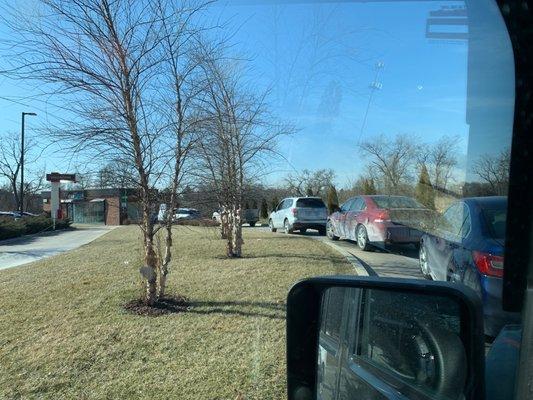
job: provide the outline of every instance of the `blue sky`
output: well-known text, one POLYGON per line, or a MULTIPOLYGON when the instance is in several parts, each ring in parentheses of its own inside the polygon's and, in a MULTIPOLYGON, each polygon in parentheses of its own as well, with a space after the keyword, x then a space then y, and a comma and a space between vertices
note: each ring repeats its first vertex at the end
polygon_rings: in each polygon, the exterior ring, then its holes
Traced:
MULTIPOLYGON (((449 41, 429 39, 425 37, 426 21, 430 12, 445 6, 462 5, 462 2, 426 2, 374 3, 311 3, 258 5, 253 2, 246 3, 222 2, 210 9, 208 18, 227 20, 235 33, 232 40, 238 53, 247 59, 247 80, 258 92, 270 88, 269 106, 281 119, 293 122, 298 129, 297 133, 280 141, 280 149, 287 161, 279 161, 264 182, 275 183, 290 171, 305 169, 332 168, 336 171, 338 184, 345 185, 363 172, 365 163, 356 144, 382 134, 391 138, 398 134, 408 134, 417 137, 420 143, 437 141, 442 136, 457 136, 460 153, 466 154, 469 128, 466 122, 467 41, 449 41), (372 90, 370 86, 376 80, 381 89, 372 90), (368 111, 363 132, 362 126, 367 107, 368 111), (375 68, 381 62, 383 68, 375 68)), ((43 102, 23 98, 37 94, 38 88, 11 82, 0 76, 0 130, 20 131, 20 111, 36 111, 40 122, 64 112, 49 107, 43 102)), ((54 146, 47 149, 35 166, 46 163, 47 169, 71 172, 77 161, 60 156, 61 150, 54 146)), ((28 135, 34 122, 28 120, 28 135)), ((0 39, 7 34, 0 29, 0 39)))

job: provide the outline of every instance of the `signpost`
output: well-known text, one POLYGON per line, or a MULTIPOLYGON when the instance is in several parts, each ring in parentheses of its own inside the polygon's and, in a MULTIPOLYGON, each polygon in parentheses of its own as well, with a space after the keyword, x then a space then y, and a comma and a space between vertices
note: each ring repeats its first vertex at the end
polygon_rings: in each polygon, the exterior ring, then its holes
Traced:
POLYGON ((53 222, 53 229, 55 230, 56 219, 57 219, 60 206, 59 191, 61 181, 65 181, 76 182, 76 174, 62 174, 55 172, 51 173, 46 175, 46 180, 51 182, 51 215, 53 222))

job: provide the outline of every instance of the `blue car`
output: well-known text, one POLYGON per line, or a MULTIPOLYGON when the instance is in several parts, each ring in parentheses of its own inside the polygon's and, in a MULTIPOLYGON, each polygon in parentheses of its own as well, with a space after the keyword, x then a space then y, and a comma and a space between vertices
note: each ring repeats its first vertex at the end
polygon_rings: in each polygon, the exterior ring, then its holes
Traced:
POLYGON ((485 334, 492 337, 496 337, 504 325, 521 321, 518 314, 502 311, 502 294, 504 251, 507 205, 507 198, 499 196, 461 199, 452 204, 444 213, 433 231, 422 235, 419 256, 420 270, 429 279, 463 283, 477 292, 482 299, 484 310, 485 334))

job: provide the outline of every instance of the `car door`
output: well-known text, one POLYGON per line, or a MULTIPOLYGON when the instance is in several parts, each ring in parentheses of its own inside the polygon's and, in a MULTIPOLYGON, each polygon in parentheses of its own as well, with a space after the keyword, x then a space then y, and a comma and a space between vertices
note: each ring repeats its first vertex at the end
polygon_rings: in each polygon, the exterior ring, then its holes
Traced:
POLYGON ((325 294, 321 313, 322 317, 320 325, 319 340, 318 369, 317 374, 318 400, 339 400, 343 390, 338 386, 345 384, 341 382, 341 371, 346 361, 349 346, 349 342, 351 338, 348 328, 353 321, 350 319, 343 318, 343 315, 352 315, 356 309, 353 305, 355 296, 351 293, 353 289, 331 291, 325 294))
POLYGON ((472 217, 470 209, 466 203, 462 203, 462 220, 459 233, 460 241, 454 245, 453 244, 451 250, 452 252, 451 263, 453 278, 457 281, 463 281, 465 270, 467 269, 472 256, 471 255, 473 250, 469 244, 469 236, 472 230, 472 217))
POLYGON ((280 203, 278 207, 274 216, 273 221, 275 228, 281 228, 283 227, 283 223, 285 216, 286 210, 288 207, 291 202, 292 204, 292 199, 285 199, 280 202, 280 203))
POLYGON ((352 206, 356 198, 352 198, 348 200, 342 205, 341 205, 340 209, 338 213, 338 223, 337 228, 339 237, 340 236, 345 237, 347 231, 345 227, 347 214, 352 206))
POLYGON ((447 280, 449 270, 453 268, 453 259, 454 251, 459 248, 461 240, 460 234, 464 219, 463 216, 463 202, 456 202, 449 207, 444 213, 434 234, 430 238, 430 242, 427 247, 428 255, 428 260, 431 272, 435 280, 447 280))
POLYGON ((347 239, 356 240, 356 233, 355 233, 359 218, 358 218, 363 211, 366 207, 364 200, 360 197, 355 198, 346 214, 344 226, 345 226, 345 236, 347 239))

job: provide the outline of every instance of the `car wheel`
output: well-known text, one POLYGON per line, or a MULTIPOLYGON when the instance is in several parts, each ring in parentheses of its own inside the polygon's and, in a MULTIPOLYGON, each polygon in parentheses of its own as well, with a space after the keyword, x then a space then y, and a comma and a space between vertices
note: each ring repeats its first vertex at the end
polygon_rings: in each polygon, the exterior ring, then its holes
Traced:
POLYGON ((326 226, 326 234, 329 239, 335 241, 339 240, 339 236, 335 235, 333 225, 330 220, 328 220, 326 226))
POLYGON ((257 222, 251 222, 249 223, 250 227, 255 227, 256 223, 257 222))
POLYGON ((286 219, 284 222, 284 230, 286 234, 292 234, 294 232, 290 225, 289 221, 286 219))
POLYGON ((358 247, 362 250, 365 251, 369 250, 369 243, 368 238, 367 231, 364 225, 359 225, 357 229, 357 235, 356 233, 358 247))
POLYGON ((274 228, 273 222, 270 218, 269 223, 269 225, 271 232, 276 232, 277 230, 278 229, 274 228))
POLYGON ((424 245, 422 244, 420 245, 419 254, 419 266, 424 278, 429 279, 431 280, 430 269, 427 254, 427 250, 426 250, 424 245))
POLYGON ((300 232, 300 233, 304 234, 308 231, 307 230, 306 228, 303 228, 299 230, 300 232))

